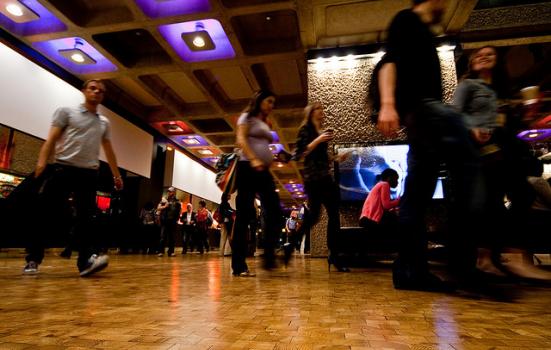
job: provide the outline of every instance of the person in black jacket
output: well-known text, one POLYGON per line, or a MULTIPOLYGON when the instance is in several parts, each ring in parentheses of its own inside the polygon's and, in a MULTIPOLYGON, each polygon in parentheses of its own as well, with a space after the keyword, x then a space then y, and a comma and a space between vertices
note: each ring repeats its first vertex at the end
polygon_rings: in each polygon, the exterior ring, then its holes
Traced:
POLYGON ((322 203, 326 209, 328 218, 327 231, 327 244, 329 251, 328 262, 329 266, 334 265, 340 273, 350 271, 345 265, 340 250, 338 235, 340 230, 339 197, 339 189, 330 172, 330 158, 328 152, 328 142, 334 138, 333 130, 322 130, 322 124, 324 119, 323 106, 319 103, 314 103, 307 106, 304 110, 305 119, 299 131, 296 142, 297 148, 293 157, 296 161, 304 156, 304 183, 310 209, 310 220, 309 224, 314 225, 319 219, 322 203))
POLYGON ((221 229, 220 248, 219 252, 220 256, 230 255, 230 252, 226 253, 226 247, 229 247, 229 240, 230 240, 233 227, 234 220, 233 216, 236 211, 229 205, 229 200, 231 196, 229 194, 223 193, 221 199, 221 203, 218 209, 219 213, 221 229))
POLYGON ((158 256, 161 257, 164 255, 165 244, 169 245, 167 253, 169 257, 174 257, 175 242, 175 238, 177 227, 177 222, 180 216, 181 208, 181 203, 176 197, 175 187, 169 187, 167 198, 160 203, 157 209, 160 211, 161 223, 161 236, 158 256))
MULTIPOLYGON (((430 26, 439 23, 445 11, 445 0, 413 0, 413 7, 399 12, 392 21, 388 32, 387 51, 378 75, 380 102, 378 128, 386 136, 396 135, 401 122, 406 126, 409 146, 408 161, 408 174, 405 185, 405 192, 400 204, 400 238, 399 255, 393 266, 393 282, 395 288, 437 291, 448 291, 451 287, 429 272, 427 260, 427 241, 424 217, 435 187, 441 162, 445 160, 453 179, 454 207, 450 213, 457 223, 449 225, 458 232, 470 232, 464 225, 468 220, 473 181, 471 177, 477 173, 477 152, 462 121, 461 115, 442 103, 442 83, 440 63, 430 26)), ((459 235, 452 234, 452 238, 458 238, 451 247, 455 252, 451 261, 454 270, 459 271, 465 266, 475 266, 470 260, 477 258, 474 249, 460 246, 459 235)))
POLYGON ((189 246, 190 252, 193 252, 195 242, 194 241, 195 234, 196 228, 196 214, 193 210, 193 207, 191 203, 188 203, 186 208, 187 210, 181 216, 179 221, 183 224, 182 229, 183 247, 182 254, 186 254, 189 246))

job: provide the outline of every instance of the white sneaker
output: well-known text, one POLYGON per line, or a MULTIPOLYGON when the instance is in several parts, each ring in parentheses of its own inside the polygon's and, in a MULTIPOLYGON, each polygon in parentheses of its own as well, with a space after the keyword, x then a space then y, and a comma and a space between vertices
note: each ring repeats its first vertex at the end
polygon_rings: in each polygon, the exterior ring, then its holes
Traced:
POLYGON ((37 263, 33 261, 28 261, 23 270, 23 273, 27 275, 31 275, 39 273, 38 272, 38 265, 37 263))
POLYGON ((104 269, 108 266, 108 263, 109 259, 107 255, 97 256, 99 255, 94 254, 89 258, 87 266, 81 271, 80 270, 80 275, 81 277, 88 276, 92 274, 100 271, 104 269))

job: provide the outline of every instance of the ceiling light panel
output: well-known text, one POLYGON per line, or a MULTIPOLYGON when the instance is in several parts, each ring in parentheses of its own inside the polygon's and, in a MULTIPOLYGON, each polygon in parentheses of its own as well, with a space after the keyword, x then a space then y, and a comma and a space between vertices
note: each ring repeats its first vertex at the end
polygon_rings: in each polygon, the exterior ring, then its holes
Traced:
POLYGON ((117 67, 92 46, 82 38, 74 37, 65 38, 33 43, 33 47, 71 72, 75 74, 93 74, 95 73, 117 71, 117 67), (77 54, 81 54, 85 62, 78 62, 77 54))
POLYGON ((136 3, 147 16, 151 18, 157 18, 205 12, 210 11, 210 5, 208 0, 136 0, 136 3))
POLYGON ((16 35, 25 36, 64 31, 68 28, 56 17, 36 0, 0 0, 0 27, 16 35))
POLYGON ((159 31, 164 38, 172 47, 184 62, 197 62, 232 58, 235 57, 235 52, 220 22, 214 19, 205 19, 198 21, 193 21, 162 25, 158 27, 159 31), (191 49, 187 44, 183 43, 182 33, 188 33, 197 32, 197 24, 199 21, 202 26, 202 31, 208 32, 209 37, 212 41, 214 48, 210 50, 203 50, 195 51, 191 49))

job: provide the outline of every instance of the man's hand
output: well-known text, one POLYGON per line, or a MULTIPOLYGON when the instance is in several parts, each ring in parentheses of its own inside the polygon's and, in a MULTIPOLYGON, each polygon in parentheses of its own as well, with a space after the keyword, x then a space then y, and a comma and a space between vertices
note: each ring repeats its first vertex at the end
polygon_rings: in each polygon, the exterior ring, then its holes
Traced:
POLYGON ((117 191, 119 191, 123 189, 123 187, 124 187, 122 178, 120 176, 118 177, 114 177, 114 186, 117 191))
POLYGON ((36 167, 34 172, 35 178, 38 178, 44 171, 46 167, 46 164, 44 164, 38 163, 36 167))
POLYGON ((387 137, 396 135, 399 128, 399 118, 398 114, 394 105, 382 105, 379 114, 377 127, 382 134, 387 137))

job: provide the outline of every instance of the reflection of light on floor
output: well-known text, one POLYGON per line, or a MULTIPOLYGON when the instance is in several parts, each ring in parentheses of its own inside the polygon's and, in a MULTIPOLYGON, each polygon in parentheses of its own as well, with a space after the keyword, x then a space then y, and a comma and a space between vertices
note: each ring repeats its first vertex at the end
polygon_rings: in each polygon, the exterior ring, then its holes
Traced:
POLYGON ((432 313, 434 329, 434 334, 435 332, 438 344, 437 349, 449 349, 449 343, 460 340, 457 329, 457 324, 455 318, 455 313, 450 306, 448 298, 434 302, 432 305, 432 313))
POLYGON ((172 306, 177 307, 179 303, 179 294, 180 284, 180 271, 181 263, 173 262, 172 265, 171 275, 170 292, 170 300, 172 304, 172 306))
POLYGON ((209 295, 212 297, 213 301, 218 301, 220 298, 221 285, 220 282, 220 260, 209 260, 207 264, 208 272, 208 281, 209 295))

